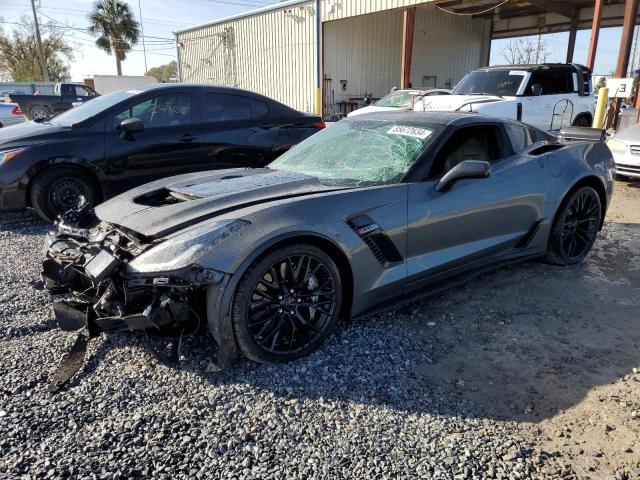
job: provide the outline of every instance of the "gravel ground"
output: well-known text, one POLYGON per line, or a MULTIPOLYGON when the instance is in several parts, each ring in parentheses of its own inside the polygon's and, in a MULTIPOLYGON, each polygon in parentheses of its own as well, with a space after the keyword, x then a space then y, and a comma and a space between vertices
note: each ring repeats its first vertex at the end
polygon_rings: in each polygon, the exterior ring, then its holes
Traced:
MULTIPOLYGON (((144 348, 138 336, 131 334, 104 335, 91 342, 86 365, 67 389, 54 395, 47 393, 46 382, 75 336, 56 330, 45 292, 37 289, 42 239, 46 226, 29 213, 0 216, 0 384, 0 478, 253 478, 257 479, 350 478, 616 478, 620 480, 640 478, 640 377, 631 369, 640 366, 637 314, 640 297, 640 224, 608 222, 588 260, 578 267, 562 269, 536 263, 503 269, 443 295, 340 326, 339 333, 314 355, 287 365, 260 365, 244 362, 222 373, 211 367, 213 350, 206 334, 188 339, 179 368, 170 368, 155 361, 144 348)), ((620 204, 638 200, 636 188, 621 185, 620 204)), ((625 221, 625 214, 618 214, 615 222, 625 221)))

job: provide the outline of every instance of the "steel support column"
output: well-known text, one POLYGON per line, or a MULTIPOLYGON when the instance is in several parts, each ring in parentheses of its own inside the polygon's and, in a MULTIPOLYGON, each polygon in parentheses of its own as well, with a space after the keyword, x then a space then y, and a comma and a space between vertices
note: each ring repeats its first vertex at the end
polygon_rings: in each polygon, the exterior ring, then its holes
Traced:
POLYGON ((402 54, 401 75, 400 88, 402 89, 410 87, 410 79, 414 32, 415 20, 415 7, 413 7, 405 10, 403 14, 403 29, 402 54))
POLYGON ((578 23, 577 18, 571 20, 569 36, 567 49, 566 56, 566 63, 573 63, 573 59, 577 32, 578 23))
MULTIPOLYGON (((615 77, 621 78, 626 77, 629 64, 630 53, 631 49, 638 3, 638 0, 627 0, 625 6, 622 34, 617 64, 615 72, 615 77)), ((615 127, 620 105, 619 99, 614 99, 611 104, 608 114, 607 123, 607 128, 615 127)))
POLYGON ((600 30, 600 26, 604 1, 605 0, 596 0, 594 10, 590 40, 586 65, 589 69, 593 71, 598 41, 600 30))

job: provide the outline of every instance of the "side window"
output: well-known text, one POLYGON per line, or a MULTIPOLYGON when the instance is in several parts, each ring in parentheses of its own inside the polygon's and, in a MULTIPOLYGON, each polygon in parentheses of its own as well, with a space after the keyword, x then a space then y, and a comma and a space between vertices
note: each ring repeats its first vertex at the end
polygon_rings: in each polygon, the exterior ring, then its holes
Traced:
POLYGON ((75 90, 74 95, 77 97, 86 97, 90 96, 90 92, 88 90, 81 86, 75 86, 74 89, 75 90))
POLYGON ((191 103, 190 95, 182 93, 161 95, 138 103, 121 112, 115 116, 115 127, 123 120, 129 118, 137 118, 143 121, 145 129, 184 125, 191 124, 191 103))
POLYGON ((505 128, 509 137, 511 144, 515 153, 519 152, 523 150, 529 146, 534 143, 529 129, 523 126, 513 124, 509 124, 505 123, 505 128))
POLYGON ((573 84, 573 79, 569 71, 562 71, 540 70, 532 72, 525 95, 529 96, 532 95, 532 85, 540 85, 542 89, 542 95, 547 95, 573 93, 574 89, 573 84))
POLYGON ((207 122, 230 121, 257 119, 264 117, 269 113, 269 106, 264 102, 239 95, 220 93, 206 93, 206 100, 205 118, 207 122))
POLYGON ((438 177, 443 175, 455 166, 465 160, 477 160, 493 162, 500 158, 500 152, 499 133, 496 126, 490 125, 475 125, 461 128, 453 133, 442 147, 434 159, 429 176, 432 177, 438 177))

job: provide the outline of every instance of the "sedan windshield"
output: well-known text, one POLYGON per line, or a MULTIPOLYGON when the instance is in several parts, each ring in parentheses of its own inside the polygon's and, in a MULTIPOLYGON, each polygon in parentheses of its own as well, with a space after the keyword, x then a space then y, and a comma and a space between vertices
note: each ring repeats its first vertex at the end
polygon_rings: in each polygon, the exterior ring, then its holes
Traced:
POLYGON ((487 71, 481 70, 470 72, 457 86, 451 94, 458 95, 467 95, 478 94, 504 96, 515 96, 524 78, 525 71, 503 70, 491 70, 487 71))
POLYGON ((375 105, 381 107, 409 108, 411 105, 411 99, 421 93, 417 91, 398 90, 388 94, 376 102, 375 105))
POLYGON ((137 90, 131 90, 127 91, 118 91, 94 98, 63 113, 51 119, 49 123, 64 126, 70 126, 84 121, 91 118, 105 110, 127 99, 132 97, 141 92, 137 90))
POLYGON ((397 183, 403 178, 435 136, 438 126, 419 124, 403 121, 373 121, 344 120, 310 137, 291 149, 268 166, 272 169, 303 174, 316 177, 326 185, 367 186, 397 183))

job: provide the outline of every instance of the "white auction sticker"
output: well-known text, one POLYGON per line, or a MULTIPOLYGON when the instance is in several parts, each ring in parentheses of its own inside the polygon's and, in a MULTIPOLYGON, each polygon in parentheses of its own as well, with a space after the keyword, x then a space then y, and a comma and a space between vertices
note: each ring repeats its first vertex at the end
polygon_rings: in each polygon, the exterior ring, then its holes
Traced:
POLYGON ((133 89, 134 90, 129 90, 125 93, 133 94, 135 95, 143 93, 143 90, 139 90, 133 89))
POLYGON ((509 75, 518 75, 522 76, 526 75, 527 72, 526 71, 512 70, 510 72, 509 70, 509 75))
POLYGON ((432 132, 431 130, 414 127, 404 126, 395 126, 388 130, 387 134, 391 134, 398 135, 408 136, 421 139, 425 139, 430 136, 432 132))

